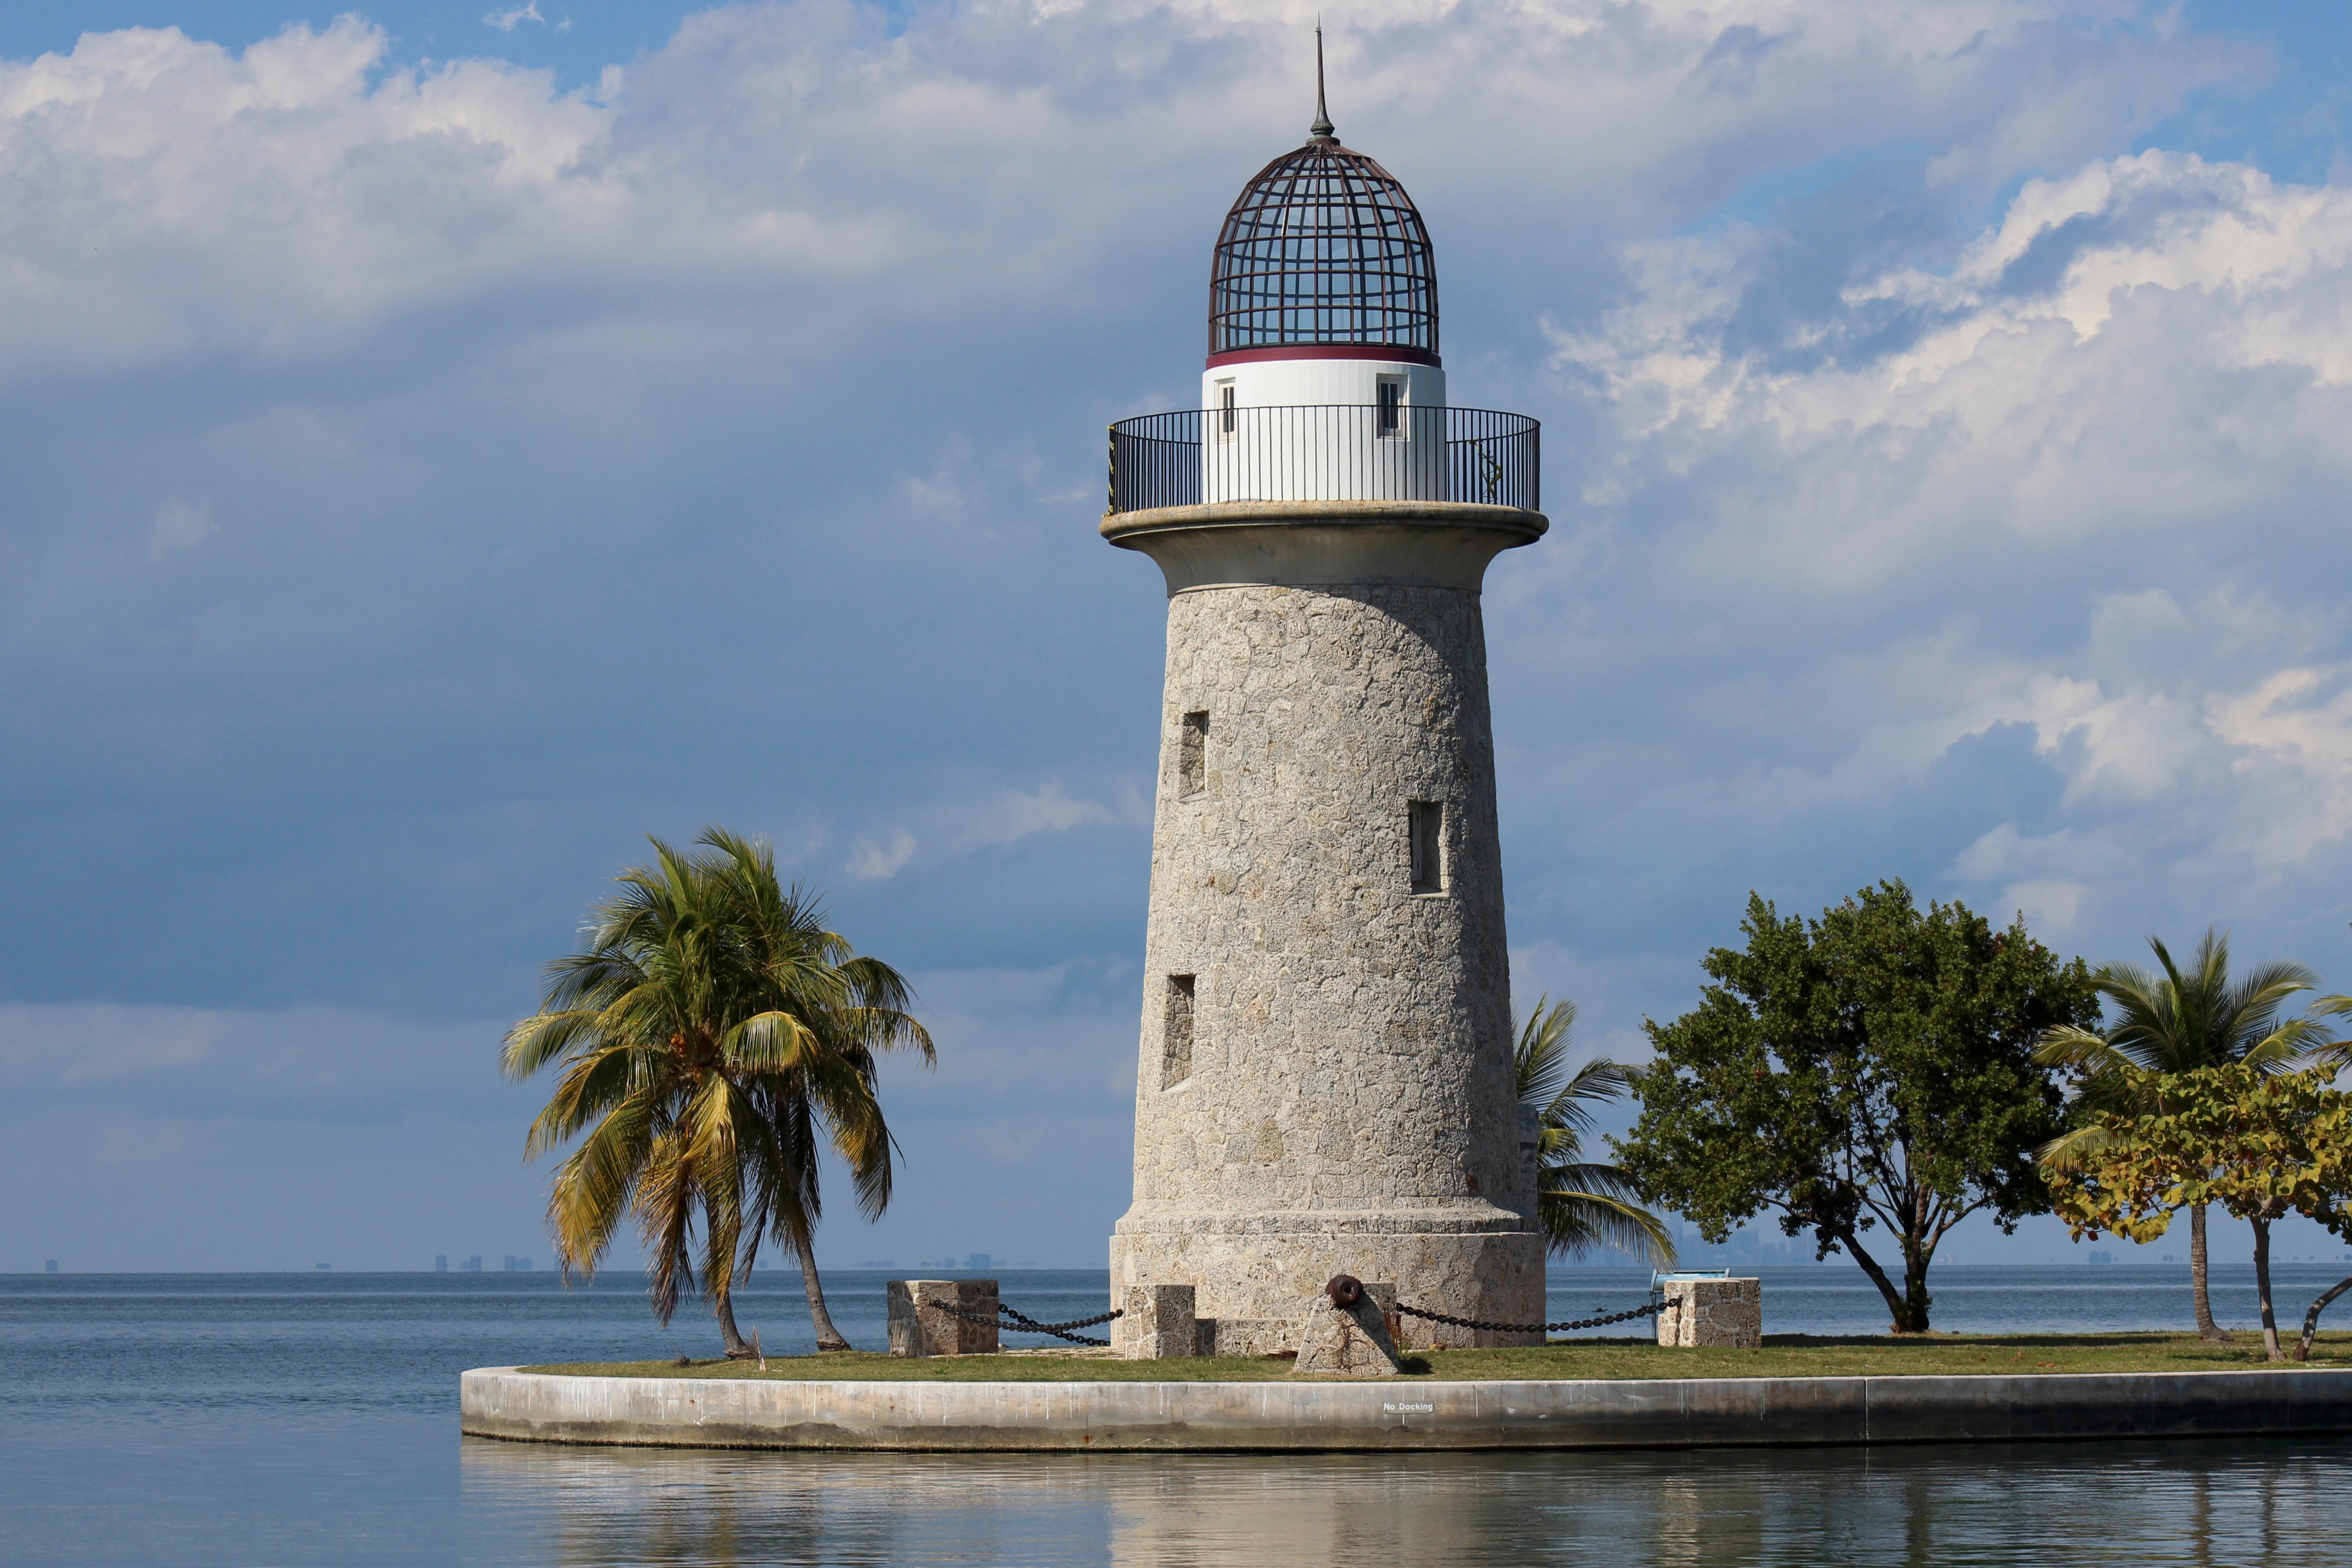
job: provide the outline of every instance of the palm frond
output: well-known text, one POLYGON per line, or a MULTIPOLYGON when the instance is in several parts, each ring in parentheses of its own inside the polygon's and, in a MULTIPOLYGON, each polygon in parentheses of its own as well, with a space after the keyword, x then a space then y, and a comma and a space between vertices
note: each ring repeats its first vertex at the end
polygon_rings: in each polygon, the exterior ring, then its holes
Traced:
POLYGON ((596 1013, 588 1010, 568 1009, 556 1012, 543 1012, 520 1021, 509 1028, 503 1039, 500 1064, 502 1073, 511 1080, 520 1081, 531 1076, 547 1064, 567 1054, 595 1035, 596 1013))
POLYGON ((814 1033, 790 1012, 772 1010, 759 1013, 740 1022, 722 1038, 721 1048, 728 1059, 747 1074, 792 1073, 823 1049, 814 1033))
POLYGON ((1611 1248, 1643 1258, 1654 1267, 1670 1267, 1677 1258, 1675 1243, 1664 1222, 1634 1203, 1610 1194, 1571 1190, 1545 1190, 1538 1193, 1538 1222, 1547 1238, 1549 1251, 1556 1255, 1576 1255, 1598 1247, 1611 1248))
POLYGON ((2094 1070, 2111 1070, 2117 1064, 2138 1065, 2111 1045, 2108 1037, 2074 1026, 2058 1026, 2043 1030, 2031 1057, 2036 1064, 2047 1067, 2067 1066, 2094 1070))
POLYGON ((2034 1153, 2035 1163, 2054 1171, 2070 1173, 2081 1170, 2092 1156, 2126 1142, 2124 1135, 2099 1125, 2085 1125, 2073 1130, 2042 1145, 2034 1153))
POLYGON ((1616 1166, 1582 1161, 1582 1141, 1595 1127, 1594 1108, 1629 1093, 1632 1075, 1625 1066, 1605 1058, 1593 1058, 1570 1071, 1568 1067, 1576 1007, 1572 1000, 1553 1004, 1547 994, 1519 1028, 1514 1050, 1515 1085, 1520 1106, 1534 1112, 1538 1129, 1536 1218, 1553 1253, 1576 1254, 1596 1247, 1610 1247, 1647 1258, 1662 1266, 1673 1262, 1675 1248, 1665 1223, 1642 1207, 1630 1179, 1616 1166))
POLYGON ((1549 1104, 1554 1098, 1565 1070, 1570 1034, 1576 1015, 1576 1005, 1570 999, 1550 1005, 1548 994, 1541 997, 1518 1031, 1515 1049, 1516 1098, 1522 1103, 1549 1104))
POLYGON ((648 1296, 659 1322, 668 1322, 683 1292, 696 1284, 690 1244, 699 1194, 691 1166, 685 1155, 687 1139, 683 1130, 673 1127, 651 1141, 640 1160, 633 1203, 648 1255, 648 1296))
POLYGON ((592 1277, 607 1251, 614 1233, 631 1204, 635 1187, 659 1128, 653 1098, 645 1095, 615 1105, 560 1166, 551 1188, 548 1219, 562 1271, 592 1277))
POLYGON ((1624 1097, 1631 1089, 1631 1073, 1623 1065, 1604 1058, 1594 1058, 1582 1064, 1538 1113, 1548 1144, 1570 1152, 1580 1147, 1582 1139, 1595 1126, 1592 1107, 1624 1097))
POLYGON ((649 1072, 646 1057, 658 1055, 629 1044, 619 1044, 574 1059, 566 1069, 549 1102, 534 1120, 526 1135, 525 1157, 528 1161, 562 1144, 625 1099, 637 1095, 659 1078, 658 1067, 649 1072))

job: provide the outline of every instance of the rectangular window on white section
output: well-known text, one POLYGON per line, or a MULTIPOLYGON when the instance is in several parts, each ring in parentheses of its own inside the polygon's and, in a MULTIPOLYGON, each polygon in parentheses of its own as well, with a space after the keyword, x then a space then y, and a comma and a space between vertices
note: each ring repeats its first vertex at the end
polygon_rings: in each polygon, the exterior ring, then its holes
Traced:
POLYGON ((1192 711, 1182 715, 1177 760, 1178 793, 1181 798, 1200 794, 1205 786, 1205 743, 1209 729, 1209 714, 1205 711, 1192 711))
POLYGON ((1402 438, 1404 433, 1402 416, 1405 388, 1404 379, 1400 376, 1380 376, 1377 383, 1377 434, 1383 438, 1402 438))
POLYGON ((1237 426, 1237 409, 1235 385, 1232 380, 1216 383, 1216 413, 1220 437, 1230 437, 1235 433, 1237 426))
POLYGON ((1192 1075, 1194 1029, 1195 976, 1189 974, 1168 974, 1163 1021, 1163 1059, 1162 1088, 1171 1088, 1186 1080, 1192 1075))
POLYGON ((1443 802, 1410 801, 1408 816, 1411 883, 1412 894, 1436 896, 1447 893, 1444 828, 1444 807, 1443 802))

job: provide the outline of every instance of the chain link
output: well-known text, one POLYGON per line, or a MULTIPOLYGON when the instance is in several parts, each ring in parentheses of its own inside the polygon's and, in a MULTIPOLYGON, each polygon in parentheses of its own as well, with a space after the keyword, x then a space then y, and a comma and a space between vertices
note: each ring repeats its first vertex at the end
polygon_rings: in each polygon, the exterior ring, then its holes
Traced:
POLYGON ((1070 1321, 1058 1324, 1042 1323, 1000 1301, 999 1311, 1022 1331, 1052 1334, 1087 1343, 1106 1345, 1110 1342, 1087 1340, 1067 1334, 1065 1331, 1098 1325, 1123 1317, 1123 1310, 1115 1309, 1095 1317, 1070 1321))
POLYGON ((1418 1309, 1400 1302, 1396 1309, 1400 1313, 1430 1321, 1478 1331, 1513 1332, 1553 1332, 1597 1327, 1654 1315, 1665 1310, 1668 1303, 1659 1300, 1620 1313, 1569 1321, 1537 1323, 1504 1323, 1473 1320, 1418 1309))
MULTIPOLYGON (((1622 1312, 1573 1321, 1537 1323, 1507 1323, 1470 1319, 1423 1310, 1399 1301, 1395 1310, 1401 1314, 1433 1322, 1476 1331, 1504 1332, 1557 1332, 1600 1327, 1655 1315, 1667 1309, 1668 1302, 1655 1301, 1622 1312)), ((1110 1321, 1123 1316, 1123 1310, 1116 1309, 1097 1316, 1052 1324, 1041 1322, 1000 1301, 996 1319, 969 1311, 947 1303, 931 1300, 921 1305, 976 1324, 1051 1335, 1077 1344, 1103 1348, 1111 1342, 1068 1331, 1110 1321)))
POLYGON ((1018 1331, 1039 1332, 1057 1337, 1075 1343, 1099 1348, 1108 1347, 1111 1342, 1072 1333, 1069 1330, 1095 1326, 1123 1316, 1123 1310, 1113 1310, 1098 1316, 1055 1324, 1042 1323, 1001 1302, 997 1309, 1000 1318, 992 1318, 968 1311, 944 1302, 929 1301, 921 1305, 982 1326, 1010 1327, 1018 1331))

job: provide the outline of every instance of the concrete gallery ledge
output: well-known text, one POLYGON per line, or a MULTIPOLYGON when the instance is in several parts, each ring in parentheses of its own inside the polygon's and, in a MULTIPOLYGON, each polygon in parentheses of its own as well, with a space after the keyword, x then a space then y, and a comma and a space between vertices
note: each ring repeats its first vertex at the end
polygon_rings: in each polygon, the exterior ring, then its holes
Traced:
POLYGON ((2084 1374, 1555 1381, 1263 1383, 777 1381, 557 1375, 486 1367, 461 1374, 461 1430, 480 1436, 581 1444, 807 1449, 1066 1451, 1265 1451, 1712 1447, 2099 1439, 2352 1432, 2352 1369, 2084 1374))

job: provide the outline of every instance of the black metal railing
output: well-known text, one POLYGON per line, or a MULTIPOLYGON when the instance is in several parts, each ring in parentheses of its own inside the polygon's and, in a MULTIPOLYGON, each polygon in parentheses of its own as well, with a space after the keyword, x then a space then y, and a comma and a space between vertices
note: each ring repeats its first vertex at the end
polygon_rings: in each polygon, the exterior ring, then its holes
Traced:
POLYGON ((1177 411, 1123 419, 1109 426, 1108 510, 1112 512, 1234 501, 1383 500, 1420 500, 1479 503, 1539 510, 1539 424, 1529 416, 1491 410, 1389 405, 1253 407, 1177 411))

